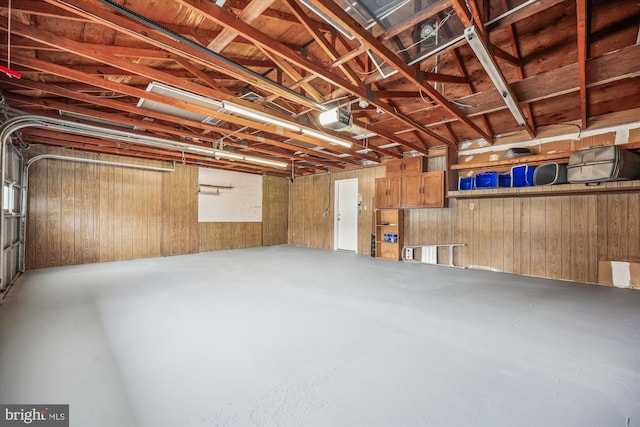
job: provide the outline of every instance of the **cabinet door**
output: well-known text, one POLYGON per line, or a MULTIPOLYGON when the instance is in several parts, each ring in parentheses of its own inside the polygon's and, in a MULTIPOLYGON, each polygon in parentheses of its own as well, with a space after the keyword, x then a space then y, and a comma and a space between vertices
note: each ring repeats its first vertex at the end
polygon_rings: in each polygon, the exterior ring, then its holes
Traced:
POLYGON ((410 175, 402 178, 402 189, 401 206, 405 208, 420 208, 423 204, 423 174, 418 174, 416 175, 410 175))
POLYGON ((388 197, 387 202, 389 207, 397 208, 401 206, 401 196, 402 178, 398 177, 393 178, 387 178, 388 184, 388 197))
POLYGON ((375 180, 375 197, 374 202, 375 208, 383 208, 388 207, 388 182, 387 178, 379 178, 375 180))
POLYGON ((427 166, 428 158, 423 156, 414 157, 403 159, 403 173, 408 174, 413 174, 411 173, 419 174, 427 170, 427 166))
POLYGON ((400 160, 392 160, 387 162, 386 165, 386 175, 389 176, 396 175, 400 175, 403 171, 404 167, 404 163, 402 159, 398 159, 400 160))
POLYGON ((445 207, 444 194, 444 178, 445 176, 443 171, 437 171, 435 172, 429 172, 422 174, 422 180, 424 201, 423 206, 426 207, 445 207))

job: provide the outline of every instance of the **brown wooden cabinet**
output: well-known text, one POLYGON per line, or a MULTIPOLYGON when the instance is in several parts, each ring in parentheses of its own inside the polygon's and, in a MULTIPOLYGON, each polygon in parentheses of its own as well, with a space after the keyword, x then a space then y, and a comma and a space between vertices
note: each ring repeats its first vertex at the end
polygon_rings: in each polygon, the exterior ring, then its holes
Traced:
POLYGON ((400 206, 404 208, 428 208, 445 207, 444 189, 445 183, 445 171, 435 171, 412 175, 402 176, 402 186, 400 206))
POLYGON ((422 174, 423 192, 423 207, 446 207, 445 190, 446 173, 443 171, 435 171, 422 174))
POLYGON ((386 174, 388 177, 409 174, 421 173, 427 171, 427 166, 428 158, 423 156, 416 156, 397 160, 393 160, 386 163, 386 174))
POLYGON ((386 162, 386 177, 376 179, 375 186, 375 209, 394 208, 434 208, 446 206, 445 190, 446 180, 446 171, 427 172, 428 157, 423 156, 418 156, 396 160, 386 162))
POLYGON ((400 198, 402 181, 402 177, 392 177, 390 178, 378 178, 375 182, 375 208, 396 208, 400 207, 400 198))
POLYGON ((376 228, 375 232, 376 250, 376 257, 393 260, 400 260, 403 246, 403 232, 404 218, 403 211, 399 209, 376 209, 376 228))

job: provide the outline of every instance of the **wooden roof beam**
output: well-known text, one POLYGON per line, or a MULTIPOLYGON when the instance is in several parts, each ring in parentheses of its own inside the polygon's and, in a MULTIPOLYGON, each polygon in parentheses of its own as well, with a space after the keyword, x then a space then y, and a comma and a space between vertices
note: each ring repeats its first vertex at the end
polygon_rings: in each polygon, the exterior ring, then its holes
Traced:
MULTIPOLYGON (((293 14, 299 21, 329 58, 333 63, 341 56, 337 50, 314 25, 314 24, 304 12, 301 7, 297 4, 295 0, 284 0, 286 5, 287 5, 293 14)), ((339 64, 337 66, 351 83, 357 86, 363 87, 362 82, 358 75, 347 64, 339 64)))
POLYGON ((561 3, 567 2, 569 0, 538 0, 524 8, 518 10, 501 19, 486 25, 486 31, 492 31, 498 29, 505 28, 509 25, 514 24, 546 10, 561 3))
MULTIPOLYGON (((106 63, 110 63, 121 68, 146 77, 152 80, 162 82, 169 85, 216 99, 232 101, 236 103, 243 103, 242 100, 186 80, 179 81, 156 70, 127 60, 108 56, 94 50, 88 49, 81 44, 42 30, 32 28, 18 22, 14 22, 11 29, 16 32, 45 43, 56 45, 70 52, 106 63)), ((101 87, 119 87, 115 91, 147 99, 154 99, 165 104, 178 106, 183 109, 200 113, 209 116, 272 133, 279 130, 272 126, 265 125, 240 117, 222 113, 166 97, 157 95, 153 93, 132 88, 126 85, 110 82, 100 78, 94 79, 92 84, 101 87)), ((367 160, 378 161, 373 157, 360 154, 345 148, 334 146, 327 142, 312 138, 289 131, 283 130, 281 135, 322 146, 332 151, 337 151, 367 160)), ((252 108, 258 110, 260 106, 249 103, 244 103, 252 108)), ((5 28, 5 24, 0 22, 0 28, 5 28)), ((268 114, 275 115, 270 111, 264 111, 268 114)), ((49 71, 45 66, 42 71, 49 71)), ((69 69, 69 73, 73 74, 73 70, 69 69)), ((62 74, 64 78, 69 76, 62 74)))
MULTIPOLYGON (((363 28, 350 16, 343 10, 330 0, 311 0, 316 7, 339 24, 351 29, 360 40, 364 44, 389 64, 393 66, 399 73, 410 82, 425 92, 431 99, 435 101, 455 117, 462 122, 471 128, 475 133, 489 141, 492 140, 490 136, 476 124, 462 113, 437 91, 430 85, 425 82, 421 72, 417 66, 410 66, 405 63, 393 52, 371 34, 363 28)), ((458 145, 447 142, 447 145, 454 147, 458 145)), ((446 141, 449 140, 440 137, 446 141)))
POLYGON ((233 96, 233 93, 221 85, 213 78, 206 73, 195 66, 188 61, 180 57, 174 57, 174 60, 195 77, 213 89, 219 92, 224 93, 230 96, 233 96))
MULTIPOLYGON (((525 77, 524 67, 522 63, 522 57, 519 45, 518 35, 517 37, 516 29, 514 24, 511 24, 506 27, 508 32, 513 54, 513 56, 519 60, 519 63, 517 71, 519 80, 523 80, 525 77)), ((535 118, 533 110, 531 103, 527 103, 525 106, 527 113, 527 119, 531 128, 535 133, 535 118)), ((506 9, 508 7, 507 0, 502 0, 503 7, 506 9)))
MULTIPOLYGON (((197 133, 189 132, 156 123, 134 119, 121 114, 107 113, 101 111, 80 107, 66 103, 50 100, 44 100, 34 101, 29 98, 18 95, 8 94, 5 97, 10 101, 28 103, 50 109, 67 111, 92 117, 107 120, 125 125, 138 127, 144 130, 152 130, 167 135, 177 136, 183 140, 197 141, 214 142, 217 138, 211 138, 207 141, 207 137, 197 133)), ((273 156, 278 156, 283 157, 289 160, 305 160, 311 163, 324 166, 324 168, 317 167, 318 170, 326 170, 326 168, 332 168, 343 169, 338 165, 317 159, 311 159, 304 157, 294 155, 288 152, 276 151, 263 147, 249 146, 245 146, 235 142, 227 140, 225 145, 232 146, 243 151, 252 151, 273 156)), ((238 132, 233 135, 246 140, 244 133, 238 132)), ((288 144, 284 144, 288 150, 298 150, 298 147, 293 147, 288 144)), ((264 143, 264 139, 255 138, 254 142, 264 143)), ((314 154, 313 150, 308 150, 308 154, 314 154)))
MULTIPOLYGON (((277 93, 291 101, 313 107, 311 100, 305 101, 303 97, 295 95, 279 85, 263 80, 243 69, 234 67, 211 55, 207 55, 199 50, 178 41, 160 32, 115 13, 103 6, 99 6, 78 0, 65 0, 65 4, 60 4, 53 0, 43 0, 57 5, 62 8, 84 16, 95 22, 105 25, 115 30, 170 52, 178 56, 187 58, 204 66, 216 69, 232 77, 251 85, 252 84, 262 88, 272 93, 277 93), (154 37, 146 36, 150 31, 154 33, 154 37)), ((30 34, 22 35, 33 39, 30 34)))
MULTIPOLYGON (((48 4, 42 1, 28 0, 21 0, 12 4, 12 12, 22 12, 31 15, 66 20, 85 22, 94 22, 87 17, 77 14, 69 10, 60 9, 61 5, 54 4, 58 0, 51 0, 48 4)), ((220 31, 200 28, 194 28, 193 26, 176 24, 169 22, 158 21, 157 23, 168 29, 188 38, 195 39, 199 37, 204 37, 212 40, 216 38, 220 35, 220 31)), ((273 19, 280 19, 296 24, 300 23, 292 16, 273 9, 267 9, 262 14, 262 16, 273 19)), ((228 0, 225 5, 236 13, 240 13, 244 6, 244 0, 228 0), (230 1, 234 2, 234 6, 228 6, 230 1)), ((318 27, 326 31, 330 30, 330 26, 324 21, 316 20, 315 22, 318 27)), ((251 45, 251 42, 241 37, 236 37, 233 41, 234 43, 251 45)), ((0 11, 6 11, 8 7, 5 2, 0 7, 0 11)), ((288 45, 294 49, 298 49, 302 46, 288 45)))
POLYGON ((420 23, 426 19, 439 13, 449 7, 452 3, 448 0, 443 0, 428 6, 392 28, 392 29, 384 33, 378 37, 381 40, 385 41, 420 23))
MULTIPOLYGON (((275 0, 252 0, 249 4, 242 8, 238 15, 238 18, 249 24, 256 20, 273 2, 275 0)), ((207 46, 210 49, 216 52, 222 52, 239 34, 228 27, 225 27, 216 38, 211 41, 207 46)))
MULTIPOLYGON (((75 70, 20 55, 12 55, 12 59, 18 64, 32 68, 46 70, 52 74, 101 87, 107 90, 121 93, 138 98, 144 98, 186 110, 220 119, 224 121, 260 130, 269 133, 279 132, 273 126, 265 125, 244 118, 223 113, 175 99, 138 89, 119 83, 113 82, 97 77, 84 74, 75 70)), ((330 150, 349 154, 354 157, 368 160, 377 161, 375 157, 359 154, 304 135, 300 135, 290 131, 282 130, 281 136, 325 147, 330 150)), ((347 158, 343 161, 359 164, 355 159, 347 158)), ((175 121, 179 118, 172 116, 171 120, 175 121)), ((21 83, 17 80, 16 84, 21 83)))
MULTIPOLYGON (((578 64, 575 63, 529 77, 513 84, 513 89, 522 103, 529 103, 563 96, 572 93, 579 92, 578 64)), ((636 64, 640 63, 640 45, 636 44, 587 60, 586 65, 586 87, 591 88, 635 78, 640 77, 640 71, 636 64)), ((494 88, 487 91, 478 93, 457 99, 456 101, 468 107, 462 107, 469 116, 473 117, 507 109, 500 95, 494 88)), ((415 112, 429 119, 429 126, 435 126, 455 120, 440 107, 436 106, 415 112)))
MULTIPOLYGON (((469 92, 472 94, 476 93, 476 89, 474 84, 468 76, 468 72, 466 68, 458 50, 456 49, 451 51, 455 62, 459 70, 462 75, 467 77, 468 84, 467 85, 469 92)), ((492 129, 491 125, 486 115, 481 115, 481 119, 486 130, 488 134, 493 135, 494 133, 492 129)))
MULTIPOLYGON (((193 121, 123 103, 118 101, 74 93, 55 86, 36 82, 31 82, 23 79, 13 83, 17 86, 38 90, 46 91, 53 94, 91 104, 99 105, 103 107, 136 115, 142 117, 149 117, 155 119, 178 124, 185 127, 198 128, 221 135, 229 132, 229 130, 208 124, 193 121)), ((236 136, 258 143, 262 143, 290 150, 294 152, 298 151, 321 159, 316 160, 318 164, 333 168, 342 169, 342 167, 331 162, 327 162, 322 159, 335 161, 335 157, 291 144, 283 142, 267 137, 241 132, 235 132, 236 136)), ((145 128, 160 130, 184 137, 190 136, 192 143, 198 145, 198 138, 211 141, 211 137, 200 135, 192 135, 176 129, 171 132, 165 127, 157 128, 155 124, 145 121, 128 118, 120 120, 120 122, 145 128)), ((43 100, 44 105, 51 105, 48 100, 43 100)), ((7 94, 7 96, 17 96, 7 94)))
MULTIPOLYGON (((369 102, 380 108, 391 116, 401 121, 411 127, 415 128, 447 145, 456 146, 453 142, 427 129, 422 125, 410 119, 385 103, 371 98, 372 94, 361 88, 353 85, 348 81, 337 75, 328 71, 323 67, 267 36, 226 11, 205 0, 176 0, 180 3, 197 11, 210 20, 220 25, 233 27, 238 33, 264 48, 281 55, 285 59, 330 83, 358 97, 369 100, 369 102)), ((425 149, 408 141, 402 141, 401 143, 420 152, 425 149)))
POLYGON ((578 59, 579 91, 581 115, 582 129, 588 128, 588 105, 586 79, 586 64, 588 53, 588 4, 587 0, 576 0, 577 24, 577 43, 578 59))

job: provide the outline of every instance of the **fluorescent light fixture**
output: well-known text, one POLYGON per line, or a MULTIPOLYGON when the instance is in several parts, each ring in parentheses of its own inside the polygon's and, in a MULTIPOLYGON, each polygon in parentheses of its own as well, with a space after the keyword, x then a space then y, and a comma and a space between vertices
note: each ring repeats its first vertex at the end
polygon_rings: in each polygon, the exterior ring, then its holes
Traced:
POLYGON ((227 152, 216 151, 215 153, 214 151, 214 157, 218 157, 225 158, 233 160, 248 160, 246 159, 241 155, 231 153, 227 152))
MULTIPOLYGON (((152 93, 185 102, 190 104, 217 111, 221 110, 222 102, 215 100, 161 83, 153 81, 147 86, 146 91, 152 93)), ((138 101, 137 106, 166 114, 173 115, 190 120, 206 123, 215 120, 210 117, 203 114, 193 112, 165 104, 142 98, 138 101)))
POLYGON ((284 162, 271 160, 249 156, 245 156, 244 158, 246 161, 271 166, 282 168, 287 168, 288 164, 284 162))
POLYGON ((356 37, 353 34, 340 25, 334 21, 332 19, 310 2, 307 0, 300 0, 302 4, 303 4, 331 26, 344 35, 347 39, 352 40, 356 37))
POLYGON ((241 115, 248 118, 282 127, 298 133, 309 136, 336 145, 342 146, 348 148, 352 148, 352 143, 348 141, 304 127, 298 125, 272 116, 240 105, 225 101, 223 101, 222 104, 225 110, 241 115))
POLYGON ((515 96, 511 88, 504 78, 483 40, 476 31, 474 26, 470 26, 464 30, 464 35, 470 46, 491 80, 501 95, 506 105, 520 126, 526 125, 526 120, 522 111, 516 101, 515 96))
POLYGON ((350 157, 350 154, 346 153, 337 153, 329 151, 326 150, 325 147, 319 146, 317 146, 312 148, 312 150, 326 154, 330 155, 337 158, 343 158, 350 157))
POLYGON ((377 148, 381 148, 384 149, 393 147, 401 145, 401 144, 396 142, 392 142, 387 144, 381 145, 377 148))
POLYGON ((302 129, 297 125, 293 123, 282 120, 246 107, 225 101, 223 101, 222 105, 224 109, 242 116, 270 124, 276 125, 299 133, 302 129))
MULTIPOLYGON (((203 154, 217 158, 221 158, 231 160, 237 160, 266 165, 282 168, 286 168, 288 164, 284 162, 243 155, 224 151, 211 149, 204 147, 183 144, 184 150, 196 153, 203 154)), ((180 146, 175 147, 179 148, 180 146)))
POLYGON ((350 113, 345 109, 341 108, 334 108, 320 113, 319 117, 319 121, 321 125, 330 129, 337 131, 342 131, 346 130, 350 128, 352 124, 352 117, 350 113))
POLYGON ((310 129, 303 128, 302 131, 303 135, 310 136, 323 141, 328 142, 332 144, 348 148, 352 148, 352 143, 348 141, 336 138, 330 135, 321 133, 310 129))

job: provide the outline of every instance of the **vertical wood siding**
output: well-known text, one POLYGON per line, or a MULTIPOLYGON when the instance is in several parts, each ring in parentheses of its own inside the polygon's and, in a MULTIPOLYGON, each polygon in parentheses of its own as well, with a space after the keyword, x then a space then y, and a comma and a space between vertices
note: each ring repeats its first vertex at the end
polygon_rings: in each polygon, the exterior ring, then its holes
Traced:
MULTIPOLYGON (((83 164, 43 159, 31 167, 29 187, 26 253, 26 264, 29 269, 46 267, 194 253, 198 251, 197 202, 197 168, 179 165, 173 173, 154 172, 98 165, 83 164)), ((37 152, 158 166, 158 162, 135 160, 107 155, 100 155, 40 146, 34 146, 37 152)))
POLYGON ((334 196, 335 181, 347 179, 358 178, 358 191, 362 196, 362 207, 359 211, 358 228, 358 253, 370 255, 370 237, 374 227, 374 207, 375 178, 385 177, 385 166, 380 166, 341 172, 296 178, 290 185, 289 212, 289 243, 294 245, 333 250, 334 216, 334 196))
MULTIPOLYGON (((468 267, 558 279, 598 283, 598 260, 640 262, 640 192, 629 193, 578 195, 553 195, 541 197, 488 198, 449 200, 450 208, 405 210, 405 245, 463 243, 467 246, 455 250, 455 263, 468 267)), ((291 185, 289 220, 289 243, 324 249, 333 249, 333 184, 337 179, 359 178, 359 190, 363 195, 363 204, 368 205, 368 210, 360 212, 358 253, 369 254, 369 237, 373 230, 373 189, 375 177, 385 176, 384 166, 338 173, 298 178, 291 185), (329 201, 329 209, 326 217, 321 216, 327 206, 327 196, 329 201)), ((443 262, 447 261, 447 250, 441 250, 439 255, 443 262)), ((620 186, 628 185, 621 181, 620 186)))
POLYGON ((289 194, 289 180, 284 178, 278 177, 265 176, 263 179, 263 198, 262 221, 262 245, 268 246, 271 245, 286 244, 288 241, 288 216, 289 194))
POLYGON ((200 245, 199 249, 201 252, 208 251, 257 247, 262 246, 262 222, 203 222, 198 224, 200 239, 200 245))

